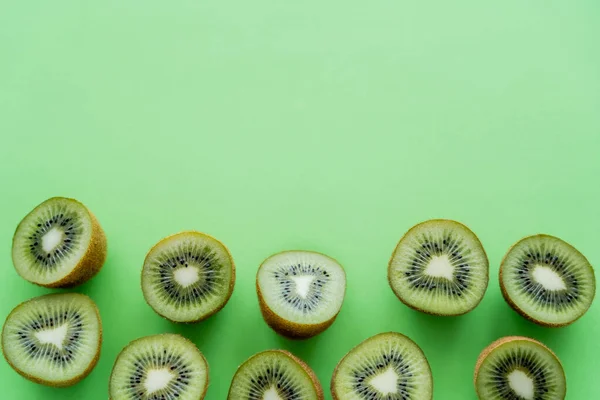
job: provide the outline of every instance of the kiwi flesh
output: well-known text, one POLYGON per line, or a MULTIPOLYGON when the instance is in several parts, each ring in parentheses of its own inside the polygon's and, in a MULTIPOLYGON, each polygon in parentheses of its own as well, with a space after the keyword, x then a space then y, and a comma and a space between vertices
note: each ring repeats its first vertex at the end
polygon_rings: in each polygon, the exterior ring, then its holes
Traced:
POLYGON ((323 254, 307 251, 286 251, 274 255, 266 259, 259 268, 257 273, 256 286, 261 312, 268 325, 278 333, 283 336, 294 339, 302 339, 314 336, 322 332, 332 324, 340 311, 344 299, 346 286, 346 278, 344 269, 337 261, 323 254))
POLYGON ((178 334, 161 334, 145 337, 135 340, 125 347, 117 357, 109 380, 109 394, 111 400, 200 400, 205 397, 209 382, 209 369, 206 360, 195 344, 178 334))
POLYGON ((226 305, 233 291, 235 280, 235 266, 231 255, 226 247, 218 240, 201 232, 186 231, 165 238, 155 245, 146 256, 142 271, 142 289, 146 302, 160 315, 174 322, 192 323, 201 321, 216 313, 226 305))
POLYGON ((107 244, 105 234, 95 216, 81 203, 74 199, 59 197, 54 197, 45 201, 32 210, 19 224, 14 234, 12 248, 12 260, 17 273, 23 278, 37 285, 54 288, 72 287, 83 283, 97 274, 105 262, 107 250, 107 244))
POLYGON ((257 354, 251 357, 240 366, 233 377, 227 400, 324 400, 324 395, 320 382, 310 367, 305 363, 287 351, 281 350, 269 350, 257 354))
POLYGON ((40 296, 22 303, 12 310, 5 322, 2 332, 2 348, 4 356, 14 370, 31 381, 53 387, 64 387, 73 385, 85 378, 95 366, 99 358, 102 338, 102 328, 100 318, 96 304, 87 296, 75 293, 63 293, 40 296))
POLYGON ((512 336, 514 337, 505 337, 494 342, 483 350, 477 361, 474 376, 474 383, 479 400, 564 400, 566 393, 566 380, 563 368, 557 356, 548 348, 536 340, 524 337, 512 336))
POLYGON ((388 268, 388 281, 393 291, 400 300, 411 308, 430 314, 444 316, 451 316, 464 314, 474 309, 481 301, 487 288, 489 277, 489 264, 487 256, 477 236, 466 226, 456 221, 437 219, 423 222, 413 227, 402 237, 391 257, 388 268))
POLYGON ((431 371, 428 361, 419 346, 406 336, 395 332, 389 332, 376 335, 364 341, 351 350, 338 364, 333 374, 331 382, 331 392, 334 400, 431 400, 433 396, 433 383, 431 371))
POLYGON ((521 315, 533 322, 543 326, 554 327, 566 326, 583 316, 592 304, 595 295, 596 283, 594 271, 587 259, 574 247, 560 239, 552 236, 540 234, 524 238, 511 247, 502 261, 499 276, 501 291, 508 304, 521 315))

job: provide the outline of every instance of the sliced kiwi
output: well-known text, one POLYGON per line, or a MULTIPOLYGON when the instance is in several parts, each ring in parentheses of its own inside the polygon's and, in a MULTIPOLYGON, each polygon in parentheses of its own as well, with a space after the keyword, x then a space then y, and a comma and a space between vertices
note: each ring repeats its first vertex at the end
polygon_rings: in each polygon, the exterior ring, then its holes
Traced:
POLYGON ((73 199, 57 197, 47 200, 39 205, 20 222, 13 237, 12 254, 13 263, 18 274, 25 279, 35 284, 47 287, 70 287, 78 285, 93 277, 103 266, 106 256, 107 246, 105 234, 95 217, 83 204, 73 199))
POLYGON ((345 296, 346 280, 344 269, 338 262, 331 258, 322 254, 308 251, 287 251, 273 255, 266 259, 258 269, 256 286, 261 310, 263 316, 268 325, 281 335, 291 338, 307 338, 322 332, 332 324, 340 310, 345 296))
POLYGON ((433 396, 433 381, 429 364, 424 354, 417 344, 407 337, 399 333, 389 332, 376 335, 364 341, 351 350, 338 364, 334 371, 331 383, 331 391, 334 400, 431 400, 433 396))
POLYGON ((527 319, 543 326, 565 326, 580 318, 589 308, 595 295, 595 277, 593 268, 588 261, 577 249, 560 239, 549 235, 535 235, 523 239, 513 245, 503 259, 500 269, 500 284, 504 298, 510 306, 527 319))
POLYGON ((390 260, 388 270, 388 281, 395 294, 403 303, 417 310, 430 314, 447 316, 464 314, 475 308, 481 301, 487 288, 489 276, 489 266, 486 254, 477 236, 468 228, 462 224, 451 220, 430 220, 419 224, 410 229, 399 242, 390 260))
POLYGON ((317 377, 308 365, 287 351, 279 350, 270 350, 256 354, 243 363, 238 369, 233 378, 227 400, 324 400, 323 391, 317 377))
POLYGON ((560 362, 554 353, 538 341, 523 337, 506 337, 496 341, 483 350, 478 359, 475 369, 474 382, 477 393, 480 400, 561 400, 565 398, 566 390, 566 378, 560 362))
POLYGON ((101 320, 95 303, 85 295, 72 293, 46 295, 34 298, 19 305, 8 315, 2 331, 2 349, 7 362, 21 375, 34 382, 56 387, 70 386, 80 381, 88 375, 95 366, 99 357, 102 338, 101 320))
POLYGON ((209 379, 209 368, 204 356, 192 342, 178 334, 162 334, 140 338, 132 342, 123 349, 117 357, 110 377, 109 388, 109 393, 111 400, 200 400, 204 398, 208 387, 209 379))
POLYGON ((142 290, 147 303, 160 315, 174 322, 198 322, 214 314, 224 307, 231 296, 235 281, 235 269, 232 257, 227 248, 220 242, 211 236, 195 231, 186 231, 167 237, 155 245, 146 256, 142 272, 142 290))

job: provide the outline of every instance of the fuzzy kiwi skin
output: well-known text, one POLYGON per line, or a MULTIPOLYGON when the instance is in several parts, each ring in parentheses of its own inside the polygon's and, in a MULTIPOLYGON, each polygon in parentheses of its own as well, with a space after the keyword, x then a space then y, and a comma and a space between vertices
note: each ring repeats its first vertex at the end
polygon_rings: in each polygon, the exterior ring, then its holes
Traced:
MULTIPOLYGON (((419 223, 408 230, 399 241, 388 263, 388 282, 397 298, 408 307, 426 314, 437 316, 448 317, 464 315, 477 307, 483 299, 484 296, 469 309, 463 312, 454 314, 441 314, 434 312, 421 309, 405 302, 393 287, 391 278, 392 262, 400 245, 403 241, 411 232, 425 223, 436 222, 443 223, 448 222, 457 224, 465 228, 469 231, 472 232, 482 250, 486 260, 488 260, 487 254, 477 235, 469 228, 465 225, 455 220, 443 219, 432 219, 419 223)), ((486 287, 489 281, 489 261, 488 264, 488 269, 486 287)))
MULTIPOLYGON (((223 309, 231 297, 234 289, 236 277, 236 270, 233 258, 228 248, 222 242, 210 235, 197 231, 189 230, 170 235, 162 239, 157 243, 147 252, 144 263, 145 265, 146 260, 152 251, 163 242, 175 236, 183 234, 200 234, 203 236, 208 237, 220 244, 225 250, 231 262, 231 280, 229 285, 228 292, 221 305, 214 310, 196 320, 183 322, 181 321, 174 321, 167 316, 160 313, 147 303, 157 315, 171 322, 181 324, 194 324, 205 320, 223 309)), ((146 296, 142 282, 143 282, 143 274, 140 277, 140 284, 145 298, 146 296)))
MULTIPOLYGON (((57 281, 45 284, 29 281, 39 286, 50 288, 70 288, 84 283, 96 275, 102 268, 106 259, 107 253, 107 242, 105 234, 95 215, 84 205, 75 199, 60 197, 53 197, 38 205, 34 210, 45 203, 52 200, 59 199, 64 199, 80 204, 88 213, 91 220, 92 231, 90 241, 86 251, 77 264, 68 275, 57 281)), ((27 216, 19 223, 13 238, 13 249, 16 239, 16 233, 24 222, 27 216)), ((32 210, 28 215, 33 212, 32 210)))
MULTIPOLYGON (((583 316, 588 311, 586 310, 579 316, 572 321, 560 324, 553 323, 536 320, 536 319, 528 315, 514 303, 509 296, 503 283, 503 273, 506 259, 515 247, 524 240, 532 238, 546 238, 557 239, 574 250, 576 252, 580 253, 583 258, 591 265, 585 256, 574 247, 572 245, 561 239, 550 235, 542 234, 539 234, 525 237, 514 244, 510 248, 502 259, 499 271, 499 284, 504 299, 511 308, 526 319, 541 326, 554 328, 567 326, 573 323, 583 316)), ((592 273, 592 281, 595 283, 595 273, 592 267, 591 271, 592 273)), ((595 297, 595 285, 594 286, 594 292, 591 297, 595 297)), ((589 308, 591 306, 591 302, 589 308)))
MULTIPOLYGON (((473 381, 477 394, 478 398, 480 398, 480 394, 477 391, 477 379, 479 374, 480 368, 484 361, 491 352, 503 344, 515 341, 524 341, 537 344, 544 348, 556 359, 558 363, 561 367, 561 371, 566 384, 566 380, 562 364, 559 359, 553 351, 539 341, 527 337, 517 336, 509 336, 498 339, 486 347, 481 353, 477 360, 474 374, 473 381)), ((565 388, 565 394, 566 392, 566 386, 565 388)))
MULTIPOLYGON (((320 382, 318 378, 314 372, 305 362, 294 355, 288 351, 284 350, 267 350, 267 351, 255 354, 255 355, 249 358, 246 362, 257 356, 266 352, 271 352, 280 353, 285 355, 293 360, 298 363, 307 374, 312 382, 315 389, 317 393, 317 400, 324 400, 324 393, 320 382)), ((243 364, 238 367, 234 376, 235 377, 243 364)), ((231 386, 228 395, 228 400, 231 393, 231 386)))
MULTIPOLYGON (((35 383, 58 388, 71 386, 76 384, 88 376, 96 365, 100 357, 102 340, 102 324, 98 308, 93 300, 90 299, 97 317, 99 325, 99 331, 97 351, 93 359, 85 371, 80 375, 69 380, 63 381, 47 381, 26 373, 20 370, 5 357, 8 364, 18 373, 25 378, 35 383)), ((7 319, 23 305, 32 299, 21 303, 14 308, 8 316, 7 319)), ((2 340, 2 351, 5 355, 4 349, 5 345, 4 340, 2 340)), ((37 298, 42 298, 48 296, 54 296, 57 294, 50 294, 48 295, 41 296, 37 298)), ((4 338, 4 329, 6 325, 3 326, 2 333, 2 338, 4 338)), ((79 295, 89 298, 88 296, 81 294, 79 295)))
MULTIPOLYGON (((115 360, 111 374, 109 378, 109 396, 110 394, 110 384, 112 381, 114 371, 114 367, 125 350, 139 341, 148 337, 149 336, 145 336, 132 341, 122 349, 115 360)), ((210 382, 210 374, 209 365, 203 353, 199 351, 204 362, 206 366, 206 375, 207 379, 206 384, 204 391, 198 400, 202 400, 205 398, 210 382)), ((164 334, 152 335, 150 336, 164 337, 173 336, 177 336, 192 344, 197 348, 197 346, 191 341, 185 337, 181 335, 177 334, 173 334, 167 333, 169 334, 164 334)))
MULTIPOLYGON (((400 335, 408 339, 413 342, 420 351, 424 358, 427 359, 424 353, 420 347, 411 339, 404 335, 400 334, 396 332, 384 332, 371 337, 366 339, 354 347, 339 361, 334 370, 331 380, 330 385, 330 389, 332 396, 333 400, 345 400, 337 396, 335 389, 335 383, 337 376, 339 367, 348 355, 357 347, 368 340, 384 335, 391 334, 400 335)), ((432 394, 433 392, 433 377, 431 373, 431 368, 427 360, 427 365, 429 369, 430 375, 432 378, 432 394)))
MULTIPOLYGON (((307 339, 321 333, 331 326, 339 314, 340 310, 328 320, 318 324, 301 324, 286 320, 275 313, 266 303, 260 289, 257 271, 256 282, 256 289, 262 316, 266 323, 277 333, 289 339, 298 340, 307 339)), ((335 259, 322 253, 312 252, 326 257, 331 259, 337 264, 341 266, 335 259)), ((276 255, 281 253, 277 253, 268 257, 265 261, 276 255)), ((258 270, 260 271, 262 264, 258 270)), ((298 250, 290 250, 293 251, 300 251, 298 250)))

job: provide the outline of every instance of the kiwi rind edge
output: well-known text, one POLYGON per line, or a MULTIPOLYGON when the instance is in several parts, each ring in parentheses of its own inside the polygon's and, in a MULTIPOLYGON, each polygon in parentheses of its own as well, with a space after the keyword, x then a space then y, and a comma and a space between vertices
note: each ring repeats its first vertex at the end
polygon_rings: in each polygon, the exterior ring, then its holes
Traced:
MULTIPOLYGON (((64 381, 47 381, 26 373, 17 368, 6 356, 4 357, 8 364, 18 373, 25 378, 35 383, 58 388, 71 386, 76 384, 88 376, 95 367, 100 357, 102 340, 102 323, 98 308, 94 301, 86 295, 77 293, 78 295, 83 296, 89 299, 92 305, 98 321, 99 332, 98 339, 97 352, 87 368, 79 375, 71 379, 64 381)), ((38 299, 49 296, 55 296, 58 294, 54 293, 32 298, 17 305, 9 314, 6 319, 6 320, 21 307, 26 303, 35 299, 38 299)), ((4 324, 2 331, 2 338, 4 338, 4 330, 6 326, 4 324)), ((4 340, 2 340, 2 351, 4 355, 4 340)))
POLYGON ((143 265, 145 264, 148 257, 153 250, 165 241, 170 239, 176 236, 189 234, 200 235, 210 238, 220 244, 224 249, 228 256, 231 263, 231 279, 227 293, 223 298, 223 302, 216 308, 198 319, 189 321, 174 321, 167 316, 159 312, 150 305, 146 299, 146 296, 143 284, 143 268, 140 277, 140 285, 146 302, 154 312, 163 318, 171 322, 181 324, 194 324, 205 320, 223 309, 230 299, 234 290, 236 277, 236 270, 233 258, 227 246, 219 240, 208 234, 194 230, 186 230, 164 237, 153 246, 146 254, 143 265))
MULTIPOLYGON (((290 321, 283 318, 274 312, 266 303, 259 285, 258 276, 261 269, 266 262, 273 257, 283 253, 294 252, 308 252, 320 255, 330 259, 340 266, 345 276, 345 271, 342 265, 335 259, 325 254, 313 251, 301 250, 286 250, 271 255, 262 262, 257 271, 256 280, 256 289, 261 313, 267 325, 277 333, 289 339, 296 340, 306 339, 317 335, 321 333, 331 326, 339 314, 342 307, 328 320, 318 324, 301 324, 290 321)), ((343 296, 345 297, 346 288, 345 286, 343 296)))
MULTIPOLYGON (((502 295, 507 304, 515 311, 524 318, 540 326, 552 328, 557 328, 567 326, 573 323, 585 315, 591 304, 576 318, 570 321, 563 323, 554 323, 537 320, 529 315, 516 304, 510 297, 507 292, 503 282, 503 273, 506 259, 513 249, 523 241, 528 239, 545 238, 557 239, 559 240, 579 254, 587 261, 588 265, 591 265, 586 257, 573 246, 569 243, 555 236, 544 234, 535 234, 537 235, 526 236, 519 240, 511 246, 504 256, 501 262, 498 275, 499 277, 499 283, 502 295)), ((594 292, 591 297, 595 297, 595 273, 593 268, 590 267, 594 285, 594 292)))
POLYGON ((430 364, 428 360, 420 346, 409 337, 398 332, 389 331, 377 334, 366 339, 361 342, 355 346, 343 356, 336 366, 332 375, 330 385, 330 389, 332 396, 333 400, 345 400, 337 396, 335 389, 335 383, 340 366, 345 359, 358 347, 364 343, 378 337, 390 334, 400 336, 412 342, 421 354, 425 360, 428 368, 431 379, 432 396, 429 400, 433 399, 433 385, 434 387, 433 377, 430 364))
MULTIPOLYGON (((281 350, 278 349, 274 350, 267 350, 256 354, 247 359, 244 363, 239 366, 236 371, 232 380, 232 383, 235 377, 238 373, 244 364, 256 357, 262 354, 272 352, 276 353, 280 353, 290 358, 298 364, 308 376, 312 383, 317 395, 317 400, 324 400, 324 394, 321 383, 316 375, 312 369, 302 360, 290 352, 286 350, 281 350)), ((229 391, 231 393, 231 386, 229 391)), ((230 393, 228 393, 228 399, 230 393)))
POLYGON ((463 315, 473 310, 478 306, 485 296, 485 292, 487 291, 487 286, 489 286, 489 260, 486 252, 478 236, 466 225, 455 220, 445 219, 430 219, 417 224, 410 228, 402 237, 398 242, 392 254, 388 263, 388 282, 393 292, 400 301, 407 306, 413 309, 430 315, 446 317, 450 317, 463 315), (394 287, 392 283, 391 275, 392 263, 400 245, 411 232, 422 225, 430 222, 445 223, 453 223, 461 226, 473 234, 474 238, 481 248, 481 249, 486 260, 488 260, 487 277, 486 289, 483 296, 469 309, 459 313, 451 314, 443 314, 421 309, 404 301, 394 287))
MULTIPOLYGON (((75 199, 63 197, 52 197, 39 204, 22 219, 17 228, 13 237, 13 248, 16 237, 16 233, 29 215, 39 207, 48 202, 57 199, 66 200, 77 203, 85 209, 90 217, 92 230, 89 244, 84 255, 81 258, 78 263, 71 271, 68 275, 57 281, 49 283, 40 283, 32 281, 28 281, 39 286, 50 288, 70 288, 84 283, 96 275, 102 268, 106 259, 107 253, 107 243, 106 236, 102 228, 94 214, 82 203, 75 199)), ((17 273, 24 279, 22 276, 17 269, 17 273)))
POLYGON ((508 343, 515 341, 524 341, 536 344, 542 347, 548 351, 556 360, 560 366, 561 371, 565 385, 565 395, 567 390, 566 385, 566 379, 563 366, 558 357, 552 350, 542 343, 534 339, 526 337, 520 336, 508 336, 499 339, 495 341, 486 347, 480 354, 477 360, 474 372, 473 382, 478 396, 479 397, 480 395, 477 389, 477 380, 479 373, 480 368, 483 363, 488 356, 497 348, 502 345, 508 343))

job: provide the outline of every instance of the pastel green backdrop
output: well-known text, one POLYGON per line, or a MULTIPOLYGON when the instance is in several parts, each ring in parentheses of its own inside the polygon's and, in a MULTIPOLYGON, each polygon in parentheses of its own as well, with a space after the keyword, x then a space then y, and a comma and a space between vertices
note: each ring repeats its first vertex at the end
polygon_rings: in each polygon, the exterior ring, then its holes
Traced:
POLYGON ((499 262, 510 245, 525 235, 542 232, 557 235, 579 248, 595 266, 600 264, 599 230, 600 177, 600 5, 597 1, 509 0, 495 3, 469 0, 447 2, 371 1, 152 1, 4 0, 0 14, 0 177, 3 186, 0 213, 0 318, 25 299, 54 291, 33 286, 18 277, 10 259, 11 236, 20 219, 39 202, 56 195, 76 197, 91 208, 105 228, 110 250, 104 269, 95 279, 74 290, 90 295, 100 308, 105 330, 101 360, 90 376, 75 387, 60 390, 36 385, 19 377, 3 360, 0 364, 3 399, 106 399, 108 378, 116 355, 133 338, 164 332, 179 332, 193 340, 209 360, 212 380, 207 399, 224 399, 236 367, 252 354, 270 348, 287 348, 311 364, 326 389, 337 361, 356 344, 375 333, 392 330, 409 335, 424 349, 433 370, 436 400, 475 399, 471 376, 478 353, 490 342, 504 335, 527 335, 547 343, 562 359, 568 379, 568 400, 600 398, 599 374, 600 300, 575 325, 561 329, 544 329, 519 318, 502 300, 497 281, 499 262), (410 310, 396 299, 386 281, 386 265, 397 241, 413 224, 434 217, 452 218, 469 225, 479 236, 489 256, 491 279, 484 301, 473 312, 458 318, 434 318, 410 310), (139 285, 144 254, 162 237, 189 228, 211 233, 230 247, 239 271, 233 297, 221 313, 199 325, 181 327, 162 320, 145 304, 139 285), (262 260, 274 252, 293 248, 316 250, 337 258, 347 269, 348 292, 339 318, 326 333, 302 343, 279 338, 262 322, 255 292, 255 273, 262 260))

